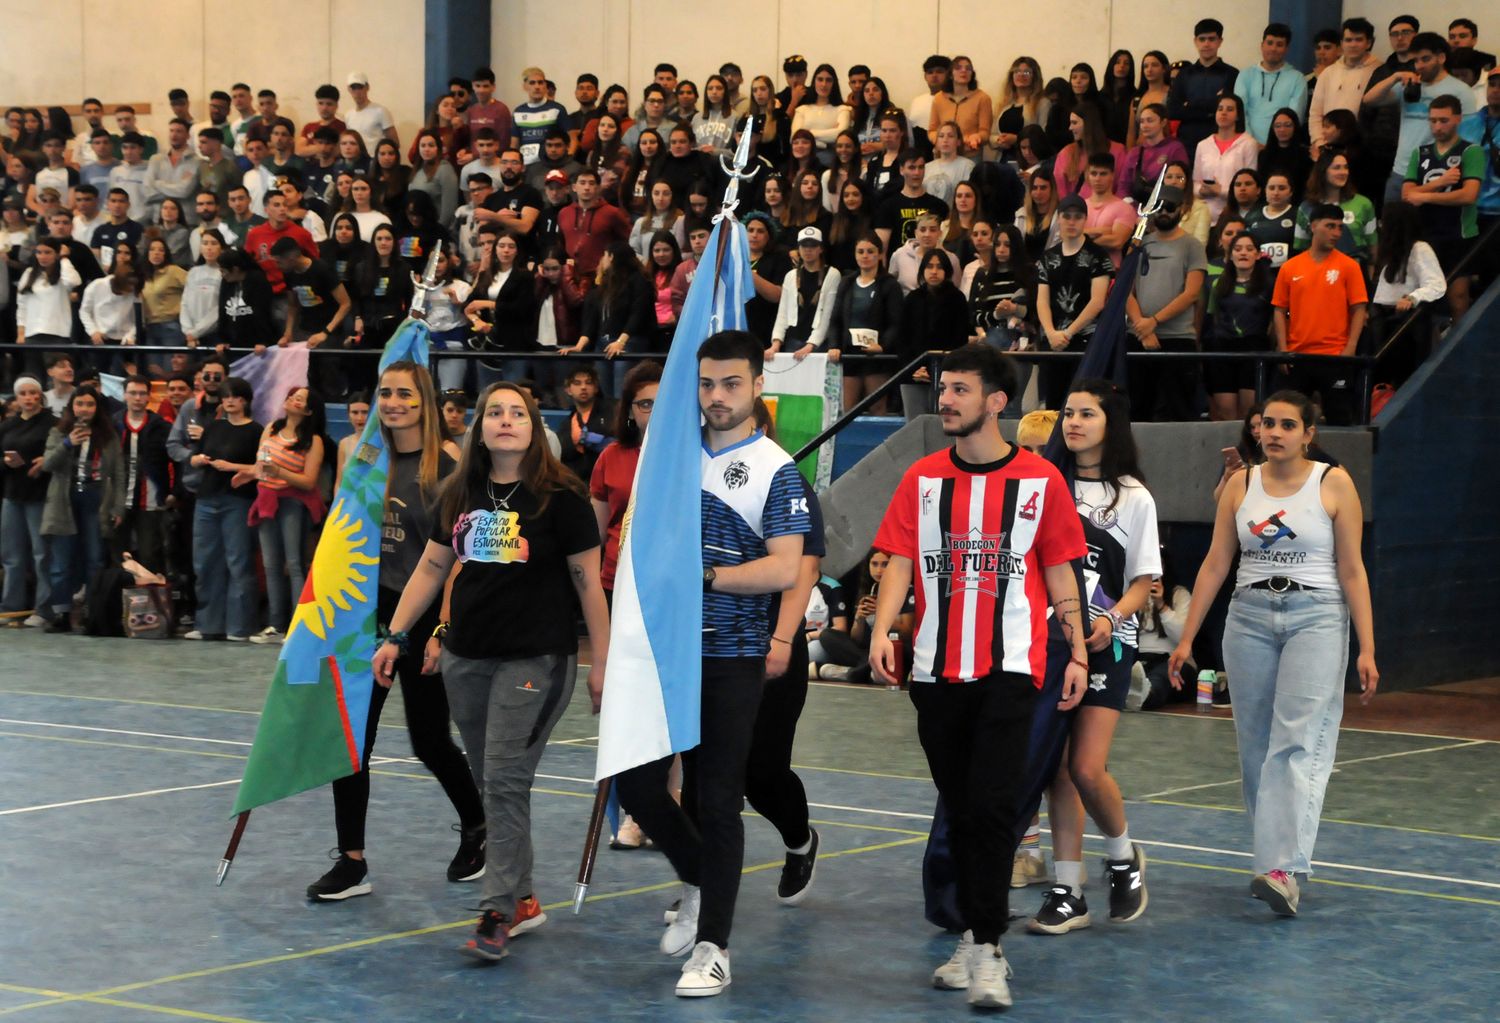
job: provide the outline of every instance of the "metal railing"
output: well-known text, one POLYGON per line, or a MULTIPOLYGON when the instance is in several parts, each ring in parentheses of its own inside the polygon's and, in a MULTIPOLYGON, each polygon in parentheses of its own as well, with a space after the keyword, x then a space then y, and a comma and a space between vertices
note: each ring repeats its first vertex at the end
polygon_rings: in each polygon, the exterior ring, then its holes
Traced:
MULTIPOLYGON (((1500 245, 1500 220, 1496 220, 1482 236, 1478 237, 1445 278, 1446 284, 1450 286, 1477 258, 1480 253, 1495 245, 1500 245)), ((1390 334, 1374 356, 1376 360, 1383 359, 1399 341, 1406 340, 1416 323, 1424 321, 1431 311, 1431 304, 1415 306, 1390 334)), ((1471 296, 1472 300, 1477 301, 1478 296, 1471 296)))

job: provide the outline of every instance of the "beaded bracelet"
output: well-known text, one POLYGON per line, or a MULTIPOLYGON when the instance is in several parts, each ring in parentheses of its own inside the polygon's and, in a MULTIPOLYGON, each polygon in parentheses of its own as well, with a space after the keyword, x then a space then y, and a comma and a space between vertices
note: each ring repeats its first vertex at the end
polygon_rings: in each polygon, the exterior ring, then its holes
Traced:
POLYGON ((383 638, 384 642, 390 643, 396 645, 401 655, 407 654, 410 640, 410 632, 405 630, 399 631, 382 630, 384 633, 383 638))

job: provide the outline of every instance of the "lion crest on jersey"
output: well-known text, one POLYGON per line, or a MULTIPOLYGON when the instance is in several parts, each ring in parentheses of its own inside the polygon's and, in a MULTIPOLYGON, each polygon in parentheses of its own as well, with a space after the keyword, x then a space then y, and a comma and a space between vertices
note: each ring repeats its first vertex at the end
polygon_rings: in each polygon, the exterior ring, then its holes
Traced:
POLYGON ((737 489, 747 484, 750 480, 749 468, 746 463, 740 460, 735 460, 726 467, 723 473, 723 480, 730 489, 737 489))

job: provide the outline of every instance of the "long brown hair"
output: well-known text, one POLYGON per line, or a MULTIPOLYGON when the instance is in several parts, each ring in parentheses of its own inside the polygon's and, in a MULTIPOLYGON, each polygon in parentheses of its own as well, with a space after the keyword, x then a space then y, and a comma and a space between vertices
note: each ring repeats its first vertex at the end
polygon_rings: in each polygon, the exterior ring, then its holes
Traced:
POLYGON ((96 410, 89 424, 92 445, 97 450, 109 444, 117 442, 116 434, 111 418, 110 410, 100 392, 88 385, 76 389, 70 396, 66 407, 55 427, 56 431, 64 436, 71 433, 78 421, 73 407, 79 397, 90 397, 95 401, 96 410))
POLYGON ((518 396, 527 410, 532 429, 531 440, 520 464, 520 478, 523 486, 534 495, 537 502, 536 516, 542 515, 553 492, 567 490, 586 500, 589 493, 582 481, 553 455, 546 440, 546 427, 536 403, 528 391, 515 382, 501 380, 485 388, 476 402, 477 419, 466 435, 458 468, 444 483, 440 500, 439 519, 444 530, 450 530, 459 517, 486 499, 492 460, 483 440, 483 420, 490 397, 498 391, 507 390, 518 396))
MULTIPOLYGON (((430 495, 436 488, 439 482, 440 459, 445 438, 433 383, 427 367, 410 361, 403 360, 391 363, 381 374, 381 382, 392 372, 402 372, 410 375, 421 402, 418 429, 422 444, 417 476, 417 483, 424 495, 430 495)), ((381 422, 380 426, 388 452, 395 453, 395 439, 390 430, 381 422)))

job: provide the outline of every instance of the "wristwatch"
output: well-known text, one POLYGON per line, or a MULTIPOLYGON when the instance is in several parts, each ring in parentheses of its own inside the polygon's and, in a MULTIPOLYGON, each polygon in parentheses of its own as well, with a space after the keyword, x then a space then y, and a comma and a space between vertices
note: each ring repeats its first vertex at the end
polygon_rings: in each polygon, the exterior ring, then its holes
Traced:
POLYGON ((716 572, 715 568, 710 566, 703 569, 703 589, 705 593, 711 592, 716 576, 716 572))

